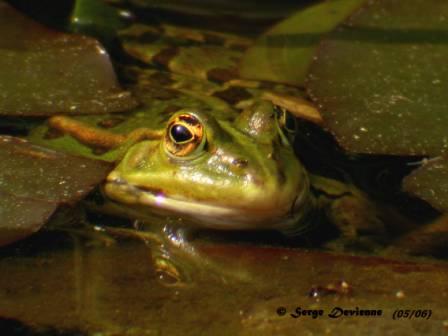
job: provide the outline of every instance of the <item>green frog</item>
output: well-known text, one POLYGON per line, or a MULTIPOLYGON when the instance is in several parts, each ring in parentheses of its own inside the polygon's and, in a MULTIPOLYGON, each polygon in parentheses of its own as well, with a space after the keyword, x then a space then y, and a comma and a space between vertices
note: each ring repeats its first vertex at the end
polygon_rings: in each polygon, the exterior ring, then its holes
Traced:
POLYGON ((143 216, 152 215, 182 218, 183 228, 206 228, 222 230, 275 230, 294 236, 315 224, 317 213, 322 212, 350 239, 358 238, 359 232, 383 233, 383 224, 378 218, 376 208, 363 192, 351 185, 308 173, 295 154, 293 144, 298 116, 317 123, 321 120, 318 111, 305 99, 300 89, 279 84, 255 82, 238 78, 236 67, 241 50, 250 43, 245 39, 237 38, 235 42, 223 42, 224 35, 208 31, 205 38, 203 32, 185 28, 177 29, 171 26, 151 27, 144 25, 134 25, 121 33, 124 49, 139 62, 122 67, 122 76, 142 105, 126 115, 93 116, 72 118, 57 116, 49 119, 49 129, 38 129, 33 136, 51 144, 89 156, 117 162, 117 167, 108 175, 103 191, 108 198, 143 216), (59 132, 55 135, 50 133, 55 130, 59 132))

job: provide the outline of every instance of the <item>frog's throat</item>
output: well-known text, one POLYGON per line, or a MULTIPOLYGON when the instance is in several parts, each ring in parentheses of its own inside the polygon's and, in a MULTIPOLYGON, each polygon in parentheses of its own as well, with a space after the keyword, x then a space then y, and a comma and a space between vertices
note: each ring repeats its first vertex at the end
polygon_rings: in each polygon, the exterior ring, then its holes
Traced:
POLYGON ((261 214, 255 210, 241 209, 243 208, 221 206, 204 202, 193 201, 171 197, 165 195, 159 192, 143 189, 128 183, 117 174, 111 174, 108 178, 107 182, 104 187, 105 194, 112 199, 130 205, 147 207, 155 210, 156 213, 162 213, 167 215, 172 214, 189 218, 194 219, 199 227, 223 230, 257 229, 276 229, 281 230, 290 228, 303 220, 311 209, 311 197, 308 186, 300 189, 296 197, 292 203, 288 212, 280 215, 270 216, 265 214, 261 214))

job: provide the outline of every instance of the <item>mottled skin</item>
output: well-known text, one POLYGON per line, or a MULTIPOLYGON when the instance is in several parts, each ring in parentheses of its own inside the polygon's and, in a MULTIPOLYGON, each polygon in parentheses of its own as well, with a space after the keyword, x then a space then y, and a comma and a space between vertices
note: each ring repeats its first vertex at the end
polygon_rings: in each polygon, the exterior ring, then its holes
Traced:
POLYGON ((86 143, 111 147, 122 152, 118 165, 108 176, 104 188, 107 197, 132 209, 136 217, 149 218, 156 214, 163 217, 182 218, 181 228, 208 228, 224 230, 256 230, 271 229, 294 235, 316 224, 314 214, 318 211, 324 212, 329 220, 339 228, 346 239, 357 239, 358 232, 382 234, 383 226, 376 216, 376 209, 364 194, 354 187, 334 180, 308 174, 296 156, 291 145, 295 130, 285 123, 289 113, 267 101, 254 101, 234 118, 223 119, 215 117, 212 110, 199 110, 187 108, 175 112, 167 122, 165 129, 155 130, 140 128, 132 132, 128 136, 118 135, 86 126, 72 119, 64 117, 55 117, 49 120, 51 126, 67 132, 72 136, 86 143), (175 126, 183 123, 182 118, 191 118, 200 128, 200 137, 194 137, 178 145, 169 133, 175 126))
POLYGON ((308 174, 295 155, 291 145, 295 130, 295 119, 288 111, 308 119, 319 123, 318 111, 300 97, 300 90, 279 85, 260 84, 231 77, 235 75, 236 51, 225 54, 226 48, 219 46, 199 46, 196 41, 187 49, 186 56, 179 47, 172 45, 174 37, 184 44, 183 36, 171 36, 168 41, 146 44, 138 39, 148 33, 147 28, 139 26, 124 33, 124 46, 127 51, 147 63, 166 67, 172 74, 151 69, 128 68, 136 85, 133 90, 143 107, 130 116, 139 127, 125 134, 119 134, 63 117, 50 118, 50 126, 64 132, 84 144, 114 150, 119 163, 110 174, 104 187, 105 194, 111 199, 141 213, 183 218, 188 227, 234 230, 247 229, 273 229, 294 235, 313 224, 313 214, 320 209, 348 238, 356 238, 359 230, 366 232, 381 232, 383 228, 377 217, 374 207, 364 194, 352 186, 308 174), (180 134, 173 137, 172 127, 187 127, 191 137, 180 134), (152 125, 139 124, 138 120, 147 121, 152 125), (225 70, 228 65, 232 70, 225 70))
POLYGON ((292 148, 277 119, 277 114, 270 102, 260 102, 249 107, 233 121, 215 119, 210 112, 185 109, 176 112, 170 120, 180 115, 191 115, 201 122, 204 128, 205 142, 199 150, 182 157, 171 154, 166 148, 172 140, 168 136, 161 139, 142 141, 131 147, 115 170, 109 175, 105 188, 106 194, 115 200, 134 205, 142 204, 146 206, 194 219, 192 222, 198 226, 222 229, 264 229, 269 228, 280 229, 297 223, 305 216, 311 207, 309 193, 309 181, 304 169, 295 156, 292 148))
POLYGON ((245 278, 231 270, 227 271, 208 257, 198 253, 191 243, 188 234, 202 228, 224 230, 277 230, 291 238, 314 227, 314 233, 324 236, 328 226, 317 225, 321 222, 336 225, 343 237, 331 248, 344 249, 347 243, 363 241, 362 234, 374 235, 383 234, 383 223, 378 219, 375 207, 361 191, 351 185, 309 174, 299 161, 292 146, 296 130, 296 116, 319 124, 321 120, 318 110, 303 98, 301 89, 272 83, 263 83, 237 78, 237 57, 246 41, 238 41, 236 49, 232 43, 200 45, 206 41, 226 40, 221 35, 213 36, 209 33, 204 41, 198 31, 177 30, 172 27, 164 29, 168 36, 155 40, 153 35, 163 29, 138 26, 123 32, 123 46, 126 51, 148 65, 126 64, 121 70, 121 75, 140 103, 139 108, 122 115, 65 117, 60 115, 49 119, 48 126, 35 130, 31 136, 34 141, 43 145, 85 156, 116 162, 116 167, 109 175, 102 189, 108 201, 99 209, 135 219, 133 231, 106 227, 101 229, 113 234, 138 236, 148 242, 155 268, 179 284, 186 282, 189 276, 185 266, 185 257, 189 256, 187 263, 222 275, 245 278))

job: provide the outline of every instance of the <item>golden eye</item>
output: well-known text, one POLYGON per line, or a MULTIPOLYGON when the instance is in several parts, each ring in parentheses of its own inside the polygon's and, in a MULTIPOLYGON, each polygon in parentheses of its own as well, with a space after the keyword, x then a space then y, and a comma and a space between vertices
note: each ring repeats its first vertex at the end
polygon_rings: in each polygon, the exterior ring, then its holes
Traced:
POLYGON ((182 114, 175 115, 168 123, 165 139, 165 149, 168 153, 168 154, 177 158, 191 158, 195 157, 202 152, 205 144, 205 131, 202 123, 195 115, 187 113, 180 113, 182 114))

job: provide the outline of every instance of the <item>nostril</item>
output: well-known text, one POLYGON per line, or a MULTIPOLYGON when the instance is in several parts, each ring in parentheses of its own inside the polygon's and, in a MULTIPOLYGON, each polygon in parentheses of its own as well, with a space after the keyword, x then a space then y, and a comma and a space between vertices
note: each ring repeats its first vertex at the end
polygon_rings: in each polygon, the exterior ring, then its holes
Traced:
POLYGON ((244 159, 238 158, 236 158, 232 160, 232 164, 237 167, 240 168, 244 168, 248 166, 248 161, 244 159))

